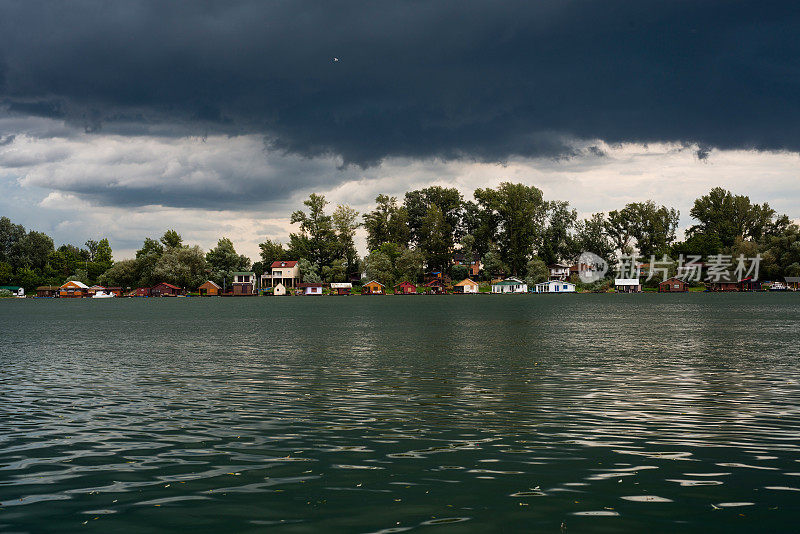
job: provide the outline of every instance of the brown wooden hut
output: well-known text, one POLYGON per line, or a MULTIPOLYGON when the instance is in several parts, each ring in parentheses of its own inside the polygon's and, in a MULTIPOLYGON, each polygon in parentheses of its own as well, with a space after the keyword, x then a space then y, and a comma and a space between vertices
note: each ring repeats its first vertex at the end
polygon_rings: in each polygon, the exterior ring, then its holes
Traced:
POLYGON ((395 294, 401 294, 406 295, 413 294, 417 294, 416 285, 408 281, 405 281, 398 284, 394 287, 395 294))
POLYGON ((686 282, 676 277, 672 277, 659 283, 658 290, 660 292, 688 292, 688 287, 686 282))
POLYGON ((385 294, 385 286, 377 281, 373 280, 363 285, 362 290, 362 294, 367 295, 380 295, 385 294))
POLYGON ((198 289, 200 296, 218 296, 221 290, 220 286, 214 282, 209 280, 202 284, 198 289))

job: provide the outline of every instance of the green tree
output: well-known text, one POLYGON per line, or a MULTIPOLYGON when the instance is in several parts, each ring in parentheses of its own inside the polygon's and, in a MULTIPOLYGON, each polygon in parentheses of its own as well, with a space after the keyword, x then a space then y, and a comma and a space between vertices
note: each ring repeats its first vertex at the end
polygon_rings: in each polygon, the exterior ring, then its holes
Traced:
POLYGON ((477 189, 474 194, 476 200, 481 207, 494 213, 499 225, 497 233, 497 242, 501 259, 508 267, 513 275, 524 272, 528 260, 532 255, 534 248, 540 243, 548 204, 543 200, 542 191, 533 186, 504 182, 496 189, 477 189))
POLYGON ((322 281, 317 265, 305 258, 301 258, 298 262, 301 277, 303 282, 310 283, 318 283, 322 281))
POLYGON ((565 201, 553 201, 548 203, 547 214, 548 222, 544 232, 542 244, 539 250, 539 257, 547 264, 552 264, 564 261, 571 261, 576 256, 575 243, 571 234, 577 220, 577 211, 569 208, 569 203, 565 201))
POLYGON ((614 250, 618 251, 622 254, 628 255, 632 253, 633 249, 631 245, 633 227, 635 223, 633 211, 627 207, 621 210, 613 210, 609 212, 605 222, 605 232, 613 244, 614 250))
POLYGON ((429 270, 446 271, 451 262, 451 252, 452 232, 442 212, 437 205, 432 205, 428 209, 426 214, 422 220, 421 226, 419 230, 419 244, 418 249, 424 254, 429 270))
POLYGON ((365 270, 368 278, 372 280, 376 280, 387 286, 392 286, 395 280, 393 263, 389 255, 379 250, 375 250, 365 258, 365 270))
POLYGON ((321 279, 328 282, 345 282, 348 276, 346 263, 344 259, 338 259, 333 261, 330 266, 323 266, 321 279))
POLYGON ((208 269, 211 273, 212 280, 226 288, 232 284, 232 273, 246 271, 250 268, 251 262, 246 256, 237 254, 231 240, 223 237, 218 242, 217 246, 209 251, 206 255, 206 260, 208 269))
POLYGON ((643 257, 647 258, 653 255, 660 256, 667 253, 675 240, 680 215, 679 211, 662 206, 658 206, 652 201, 648 200, 647 202, 628 204, 625 209, 629 211, 633 223, 630 229, 630 234, 636 242, 636 246, 643 257))
POLYGON ((689 214, 699 222, 688 230, 689 237, 699 234, 711 235, 719 237, 723 247, 733 247, 737 237, 745 239, 761 240, 770 228, 776 215, 775 211, 766 203, 760 205, 751 203, 749 197, 740 195, 734 195, 729 191, 719 187, 711 190, 708 194, 696 199, 689 214))
POLYGON ((790 224, 780 234, 767 237, 764 245, 762 267, 762 278, 778 280, 785 276, 800 276, 800 227, 794 224, 790 224))
POLYGON ((45 268, 54 249, 54 244, 52 238, 42 232, 32 231, 28 231, 18 242, 14 248, 20 265, 17 267, 26 266, 42 272, 45 268))
POLYGON ((261 262, 265 270, 270 269, 271 265, 276 261, 287 259, 286 251, 280 242, 267 239, 265 241, 259 244, 261 262))
POLYGON ((107 287, 116 287, 131 288, 138 287, 140 283, 140 267, 139 260, 131 259, 116 262, 98 278, 98 283, 107 287))
POLYGON ((358 221, 359 213, 348 205, 338 205, 332 215, 334 229, 336 236, 338 248, 336 256, 340 259, 345 270, 345 280, 348 275, 358 273, 359 259, 354 240, 356 231, 360 225, 358 221))
POLYGON ((311 194, 304 204, 308 209, 308 213, 298 210, 291 214, 291 224, 300 224, 300 234, 290 234, 290 251, 298 257, 306 258, 319 268, 329 264, 336 256, 337 243, 333 225, 333 221, 330 215, 325 214, 325 207, 328 203, 323 195, 311 194))
POLYGON ((537 257, 533 257, 527 264, 527 272, 525 280, 526 284, 531 287, 539 283, 546 282, 549 278, 549 269, 546 263, 541 259, 537 257))
POLYGON ((98 243, 95 255, 94 261, 99 264, 108 266, 105 268, 109 268, 113 262, 113 255, 111 247, 108 239, 103 237, 98 243))
POLYGON ((381 194, 376 197, 376 208, 363 216, 365 228, 367 232, 367 246, 370 251, 376 250, 383 242, 391 242, 403 247, 408 247, 410 236, 408 225, 408 214, 406 208, 397 206, 397 198, 381 194))
POLYGON ((463 204, 463 199, 461 194, 457 189, 438 186, 433 186, 419 190, 411 191, 405 194, 404 206, 406 210, 411 241, 417 244, 421 244, 426 235, 424 231, 425 218, 432 207, 436 207, 441 213, 447 228, 448 244, 452 250, 455 239, 460 236, 462 230, 461 219, 463 204))
POLYGON ((500 253, 495 250, 491 250, 483 256, 482 260, 484 272, 488 279, 494 276, 501 276, 507 274, 509 270, 508 266, 503 262, 500 253))
POLYGON ((177 248, 181 248, 183 245, 182 237, 177 231, 173 229, 168 229, 163 235, 160 239, 160 241, 166 249, 177 248))
POLYGON ((188 289, 193 290, 202 284, 207 278, 207 265, 206 256, 199 246, 180 246, 176 247, 169 247, 159 259, 154 268, 154 276, 161 281, 167 282, 188 289))
POLYGON ((574 243, 575 249, 578 253, 585 252, 591 252, 603 258, 606 262, 611 263, 614 251, 614 246, 611 242, 606 233, 605 216, 603 213, 596 213, 587 219, 577 221, 575 225, 574 238, 574 243))
POLYGON ((424 274, 425 258, 422 252, 416 249, 411 249, 405 248, 399 255, 395 261, 395 269, 398 281, 407 280, 413 283, 419 282, 422 278, 424 274))

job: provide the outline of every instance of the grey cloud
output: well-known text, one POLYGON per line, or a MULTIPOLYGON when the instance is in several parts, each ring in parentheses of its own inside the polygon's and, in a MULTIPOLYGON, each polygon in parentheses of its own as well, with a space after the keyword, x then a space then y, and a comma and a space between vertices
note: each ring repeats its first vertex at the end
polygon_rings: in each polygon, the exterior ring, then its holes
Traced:
POLYGON ((347 163, 372 165, 387 157, 435 158, 501 161, 514 156, 557 156, 573 154, 571 139, 602 139, 610 143, 627 142, 684 141, 710 147, 800 151, 800 73, 798 69, 800 8, 796 2, 545 1, 492 3, 456 0, 429 3, 380 0, 373 2, 156 2, 4 3, 0 36, 0 98, 10 112, 65 118, 86 131, 130 135, 153 128, 179 135, 262 134, 272 149, 305 156, 338 155, 347 163))

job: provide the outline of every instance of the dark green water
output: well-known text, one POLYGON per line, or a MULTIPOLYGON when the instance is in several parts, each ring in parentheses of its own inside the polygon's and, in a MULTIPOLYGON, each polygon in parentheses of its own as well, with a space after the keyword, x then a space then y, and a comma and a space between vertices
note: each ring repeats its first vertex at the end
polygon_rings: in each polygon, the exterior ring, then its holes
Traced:
POLYGON ((514 532, 796 532, 800 514, 800 294, 302 297, 234 299, 14 300, 0 303, 0 532, 158 532, 177 529, 195 532, 514 532))

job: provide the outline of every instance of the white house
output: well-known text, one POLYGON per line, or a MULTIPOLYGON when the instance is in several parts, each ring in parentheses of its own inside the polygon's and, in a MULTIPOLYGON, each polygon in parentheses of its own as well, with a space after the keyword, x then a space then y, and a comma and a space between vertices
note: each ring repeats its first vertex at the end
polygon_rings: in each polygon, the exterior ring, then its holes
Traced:
POLYGON ((288 286, 294 288, 300 280, 300 274, 298 261, 280 260, 272 263, 269 272, 265 272, 261 277, 261 288, 272 287, 280 283, 284 285, 284 287, 288 286))
POLYGON ((570 275, 570 266, 568 265, 558 263, 549 266, 549 278, 552 280, 567 280, 570 275))
POLYGON ((303 289, 303 295, 322 295, 323 283, 301 283, 297 286, 303 289))
POLYGON ((510 277, 491 285, 492 293, 496 293, 500 294, 505 293, 527 293, 529 287, 524 282, 516 278, 510 277))
POLYGON ((536 293, 575 293, 575 285, 571 283, 560 280, 551 280, 547 282, 536 284, 534 291, 536 293))
POLYGON ((637 293, 642 291, 642 286, 640 281, 638 278, 632 279, 626 279, 615 279, 614 285, 617 292, 630 293, 637 293))

